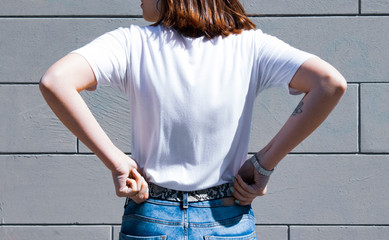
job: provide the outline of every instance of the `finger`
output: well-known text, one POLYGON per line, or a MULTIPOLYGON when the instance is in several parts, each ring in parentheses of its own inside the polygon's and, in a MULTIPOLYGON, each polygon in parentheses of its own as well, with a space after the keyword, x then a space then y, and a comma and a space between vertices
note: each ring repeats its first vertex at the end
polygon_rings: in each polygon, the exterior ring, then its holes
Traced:
POLYGON ((136 195, 139 191, 136 186, 137 186, 136 181, 133 179, 127 178, 126 181, 125 185, 120 188, 119 191, 123 197, 132 197, 136 195))
POLYGON ((231 192, 233 193, 233 197, 236 199, 235 202, 240 205, 241 205, 247 202, 251 202, 254 198, 255 197, 249 197, 243 196, 240 192, 235 189, 231 192))
POLYGON ((127 178, 126 181, 126 186, 133 191, 137 191, 138 190, 137 188, 137 184, 135 180, 130 178, 127 178))
POLYGON ((128 186, 132 184, 128 181, 130 180, 126 180, 126 182, 122 187, 120 183, 119 186, 116 191, 117 196, 122 197, 132 197, 134 196, 139 192, 128 186))
POLYGON ((138 194, 136 195, 141 199, 148 199, 149 195, 148 190, 148 185, 144 178, 142 176, 141 187, 141 188, 138 194))
POLYGON ((134 177, 137 184, 137 189, 140 190, 142 186, 142 181, 144 181, 143 177, 142 176, 136 169, 137 168, 133 168, 131 171, 134 177))
POLYGON ((237 184, 238 182, 239 187, 241 187, 241 189, 245 192, 247 192, 247 194, 256 196, 257 194, 257 193, 254 188, 250 185, 249 185, 243 180, 239 174, 235 177, 237 184))
POLYGON ((241 203, 251 202, 256 196, 254 195, 250 195, 241 188, 238 183, 235 182, 238 180, 235 180, 234 183, 233 188, 231 189, 233 196, 236 200, 235 202, 240 205, 241 205, 241 203))
POLYGON ((132 171, 134 176, 137 183, 138 188, 139 192, 137 195, 140 199, 147 199, 149 194, 148 193, 148 185, 146 181, 142 175, 134 168, 132 171))
POLYGON ((250 192, 249 192, 241 185, 245 185, 247 184, 243 181, 239 181, 243 179, 236 177, 235 178, 234 185, 234 190, 238 192, 241 195, 246 198, 255 198, 256 196, 257 195, 250 192))
POLYGON ((240 187, 238 183, 237 183, 233 185, 233 194, 237 199, 242 200, 246 199, 253 198, 256 196, 254 195, 253 195, 247 192, 240 187))
POLYGON ((140 192, 132 197, 131 197, 134 201, 135 202, 138 204, 144 202, 148 199, 149 195, 148 190, 148 185, 146 181, 142 181, 142 186, 140 192))

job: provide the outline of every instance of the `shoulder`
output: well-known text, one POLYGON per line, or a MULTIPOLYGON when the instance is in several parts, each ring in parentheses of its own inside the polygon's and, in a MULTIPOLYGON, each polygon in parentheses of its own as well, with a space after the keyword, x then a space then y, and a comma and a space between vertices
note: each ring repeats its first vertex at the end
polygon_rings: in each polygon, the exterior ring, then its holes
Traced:
POLYGON ((153 34, 155 34, 161 32, 161 27, 159 26, 141 26, 133 24, 127 27, 119 27, 109 32, 106 33, 109 35, 119 37, 123 37, 130 38, 146 36, 147 37, 153 34))
POLYGON ((167 31, 166 30, 162 25, 155 25, 157 26, 152 25, 142 26, 137 25, 133 24, 135 25, 130 25, 127 29, 129 34, 143 36, 147 37, 151 37, 153 35, 158 35, 162 34, 167 31))
POLYGON ((236 35, 239 36, 240 36, 244 38, 256 38, 260 36, 265 35, 261 29, 253 29, 249 30, 243 30, 242 33, 236 35))
POLYGON ((254 29, 250 30, 244 30, 239 34, 233 34, 227 37, 227 39, 233 39, 237 40, 243 44, 256 43, 265 40, 267 34, 265 34, 259 29, 254 29))
POLYGON ((95 40, 101 43, 108 45, 121 46, 127 48, 138 48, 145 42, 149 41, 152 35, 156 35, 156 33, 160 31, 156 25, 156 27, 152 26, 145 26, 131 25, 126 27, 122 26, 108 32, 107 32, 95 40))

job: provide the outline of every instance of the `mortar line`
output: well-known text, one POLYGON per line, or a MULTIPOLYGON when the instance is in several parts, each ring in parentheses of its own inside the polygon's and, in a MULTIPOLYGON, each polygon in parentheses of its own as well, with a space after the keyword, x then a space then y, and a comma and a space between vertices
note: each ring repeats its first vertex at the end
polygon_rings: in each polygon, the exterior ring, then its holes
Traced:
POLYGON ((0 86, 2 85, 6 86, 10 86, 17 85, 15 86, 22 85, 31 85, 38 86, 39 84, 39 82, 0 82, 0 86))
MULTIPOLYGON (((298 156, 299 155, 303 156, 308 155, 317 155, 322 156, 329 155, 333 156, 332 155, 353 156, 355 155, 362 156, 381 155, 389 155, 389 152, 290 152, 292 153, 288 153, 288 155, 298 156)), ((257 152, 250 152, 249 155, 251 154, 255 154, 257 152)))
POLYGON ((60 18, 69 19, 112 19, 133 18, 139 18, 143 19, 143 15, 2 15, 4 16, 0 16, 0 19, 8 18, 17 19, 62 19, 60 18))
POLYGON ((291 240, 290 231, 291 225, 286 226, 288 227, 287 230, 287 239, 290 240, 291 240))
MULTIPOLYGON (((93 156, 96 155, 92 152, 79 152, 81 153, 73 152, 0 152, 0 156, 48 156, 46 155, 55 156, 93 156)), ((126 154, 131 154, 131 152, 123 152, 126 154)))
MULTIPOLYGON (((39 82, 0 82, 0 86, 4 85, 5 86, 11 86, 16 85, 14 86, 23 85, 39 85, 39 82)), ((350 81, 346 82, 350 85, 350 84, 354 84, 356 85, 364 83, 373 84, 385 84, 389 83, 389 81, 367 81, 357 82, 350 81)))
POLYGON ((78 155, 80 152, 80 141, 78 137, 76 143, 76 149, 78 155))
POLYGON ((358 152, 361 153, 362 151, 362 122, 361 105, 361 100, 362 102, 361 95, 361 84, 358 84, 358 112, 357 110, 358 116, 358 152))
MULTIPOLYGON (((302 224, 304 223, 297 224, 293 224, 287 223, 289 224, 281 223, 270 223, 268 224, 256 224, 256 226, 264 226, 262 227, 271 226, 287 226, 288 228, 296 226, 321 227, 389 227, 389 224, 373 224, 375 223, 369 224, 307 224, 302 224)), ((119 223, 12 223, 6 224, 8 223, 2 223, 0 226, 24 226, 28 227, 36 226, 34 227, 55 226, 112 226, 110 227, 118 226, 121 224, 119 223)))
MULTIPOLYGON (((0 19, 143 19, 142 15, 111 15, 113 16, 107 15, 25 15, 5 15, 0 17, 0 19)), ((258 18, 274 17, 275 18, 287 18, 292 17, 296 18, 325 17, 357 17, 361 16, 366 17, 376 17, 389 16, 389 13, 370 13, 362 14, 360 5, 359 8, 358 13, 332 14, 273 14, 248 14, 249 17, 258 18)))
MULTIPOLYGON (((78 153, 74 152, 0 152, 0 156, 43 156, 47 155, 56 156, 68 156, 72 155, 77 156, 91 156, 95 155, 94 153, 90 152, 82 152, 78 153)), ((293 152, 288 154, 288 155, 297 156, 306 156, 310 155, 327 156, 336 156, 334 155, 341 156, 364 156, 385 155, 389 155, 389 152, 311 152, 297 153, 299 152, 293 153, 293 152)), ((125 152, 125 154, 131 154, 131 152, 125 152)), ((253 154, 256 152, 251 152, 247 154, 253 154)))

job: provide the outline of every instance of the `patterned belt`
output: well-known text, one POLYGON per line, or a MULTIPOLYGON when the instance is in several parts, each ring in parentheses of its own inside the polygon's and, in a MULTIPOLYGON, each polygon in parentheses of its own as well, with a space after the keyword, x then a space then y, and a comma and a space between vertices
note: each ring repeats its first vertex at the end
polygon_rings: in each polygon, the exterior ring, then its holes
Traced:
MULTIPOLYGON (((149 194, 150 198, 178 202, 183 202, 184 194, 187 193, 187 198, 188 202, 195 202, 206 201, 224 198, 231 197, 233 196, 231 190, 230 192, 231 183, 227 183, 217 186, 202 190, 194 191, 179 191, 162 187, 149 182, 149 194)), ((131 199, 127 199, 126 206, 130 200, 131 199)))

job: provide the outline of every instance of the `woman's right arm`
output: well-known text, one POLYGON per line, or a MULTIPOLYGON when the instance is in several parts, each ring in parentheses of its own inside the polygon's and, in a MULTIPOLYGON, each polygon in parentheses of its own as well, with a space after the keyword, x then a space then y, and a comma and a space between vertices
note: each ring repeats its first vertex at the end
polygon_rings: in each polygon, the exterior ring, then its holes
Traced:
POLYGON ((116 194, 120 197, 130 197, 136 202, 142 202, 148 198, 148 187, 146 182, 142 176, 138 173, 136 162, 125 154, 115 146, 98 123, 84 101, 79 92, 89 88, 96 88, 97 82, 94 73, 88 62, 82 56, 75 53, 71 53, 61 59, 50 67, 46 72, 42 78, 39 86, 43 96, 53 111, 66 127, 100 158, 105 165, 111 170, 116 190, 116 194))

